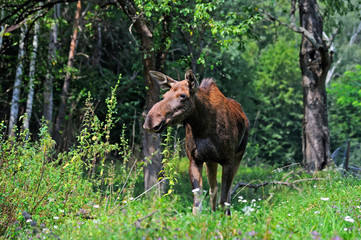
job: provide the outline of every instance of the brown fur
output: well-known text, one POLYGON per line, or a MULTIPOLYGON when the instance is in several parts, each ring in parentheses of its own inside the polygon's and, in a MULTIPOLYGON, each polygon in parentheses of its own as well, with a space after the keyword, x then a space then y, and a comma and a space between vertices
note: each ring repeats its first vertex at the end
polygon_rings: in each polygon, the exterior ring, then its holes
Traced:
POLYGON ((158 81, 160 85, 171 87, 169 91, 164 94, 164 99, 153 106, 147 116, 144 124, 144 128, 149 131, 159 132, 166 128, 166 126, 180 122, 184 123, 186 131, 186 149, 188 157, 190 161, 189 172, 194 196, 193 213, 195 213, 202 209, 200 200, 202 193, 202 172, 203 164, 206 163, 208 181, 210 185, 211 208, 215 212, 218 186, 216 178, 218 164, 222 165, 222 179, 220 203, 228 215, 231 213, 226 203, 230 203, 230 192, 232 184, 245 150, 249 131, 249 122, 240 104, 234 100, 225 97, 220 91, 212 79, 204 79, 199 89, 198 84, 192 72, 188 71, 186 74, 186 80, 178 82, 163 74, 156 72, 150 73, 153 78, 158 81))

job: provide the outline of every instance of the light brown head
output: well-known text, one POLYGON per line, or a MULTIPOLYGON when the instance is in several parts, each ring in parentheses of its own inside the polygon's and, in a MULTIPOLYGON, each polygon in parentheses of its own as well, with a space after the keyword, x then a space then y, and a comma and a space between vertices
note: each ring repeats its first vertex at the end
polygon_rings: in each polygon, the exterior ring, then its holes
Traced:
POLYGON ((160 132, 170 125, 183 122, 185 119, 193 113, 195 109, 195 105, 194 100, 196 92, 198 88, 198 83, 192 71, 193 70, 188 70, 185 75, 185 80, 177 81, 166 75, 162 73, 155 71, 149 71, 150 76, 159 84, 161 88, 170 89, 163 96, 163 100, 157 103, 151 108, 146 117, 145 122, 143 126, 147 131, 159 133, 160 132))

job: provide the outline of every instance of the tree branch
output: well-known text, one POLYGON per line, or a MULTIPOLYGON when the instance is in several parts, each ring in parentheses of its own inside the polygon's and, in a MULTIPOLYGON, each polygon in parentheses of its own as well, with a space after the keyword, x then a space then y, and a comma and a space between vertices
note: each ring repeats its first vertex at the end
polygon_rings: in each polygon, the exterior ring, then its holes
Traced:
POLYGON ((231 195, 232 195, 236 192, 238 188, 243 187, 251 188, 255 189, 255 193, 256 192, 258 188, 263 187, 269 185, 284 185, 295 189, 301 192, 301 189, 294 184, 307 181, 317 181, 326 180, 323 178, 308 178, 306 179, 299 179, 292 182, 289 182, 289 179, 285 180, 287 181, 269 181, 271 182, 266 181, 262 183, 256 184, 254 184, 242 182, 237 183, 233 189, 232 190, 231 195))
MULTIPOLYGON (((264 11, 260 9, 259 11, 264 14, 266 19, 269 21, 271 21, 279 23, 279 24, 288 28, 297 33, 300 33, 304 35, 311 43, 316 49, 319 49, 323 47, 323 44, 318 43, 316 39, 312 36, 312 34, 303 27, 297 27, 295 23, 296 22, 291 23, 291 25, 283 22, 278 19, 274 16, 269 13, 264 11)), ((294 14, 294 12, 292 16, 292 11, 291 14, 291 20, 293 21, 295 21, 294 14)))

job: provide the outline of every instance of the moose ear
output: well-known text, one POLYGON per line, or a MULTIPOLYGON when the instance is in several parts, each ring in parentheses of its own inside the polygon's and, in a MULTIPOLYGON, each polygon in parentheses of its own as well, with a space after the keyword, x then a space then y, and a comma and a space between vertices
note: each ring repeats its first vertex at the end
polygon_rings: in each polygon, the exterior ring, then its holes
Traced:
POLYGON ((195 93, 198 89, 199 85, 197 80, 191 69, 190 69, 186 72, 185 76, 185 80, 187 80, 189 84, 189 86, 191 90, 191 91, 195 93))
POLYGON ((162 88, 166 88, 167 89, 171 88, 173 84, 177 82, 177 81, 166 75, 160 72, 150 70, 149 73, 149 74, 153 80, 155 80, 158 85, 162 88))

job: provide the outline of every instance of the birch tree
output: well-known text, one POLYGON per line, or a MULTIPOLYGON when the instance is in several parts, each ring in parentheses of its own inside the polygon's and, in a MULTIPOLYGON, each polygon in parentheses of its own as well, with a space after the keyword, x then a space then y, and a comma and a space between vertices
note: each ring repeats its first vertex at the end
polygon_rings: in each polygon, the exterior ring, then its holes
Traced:
POLYGON ((34 33, 32 45, 33 47, 31 54, 30 60, 29 75, 29 87, 26 106, 26 113, 27 117, 24 120, 24 127, 25 129, 29 129, 30 121, 32 113, 33 106, 34 92, 35 69, 36 65, 36 61, 38 46, 38 39, 40 24, 39 26, 39 21, 36 21, 34 25, 34 33))
POLYGON ((19 46, 18 58, 18 62, 14 84, 11 103, 10 116, 9 121, 8 132, 9 136, 14 134, 13 130, 15 125, 17 124, 18 118, 19 108, 19 104, 21 89, 23 70, 25 51, 25 35, 27 31, 27 24, 25 23, 21 26, 21 30, 19 46))

